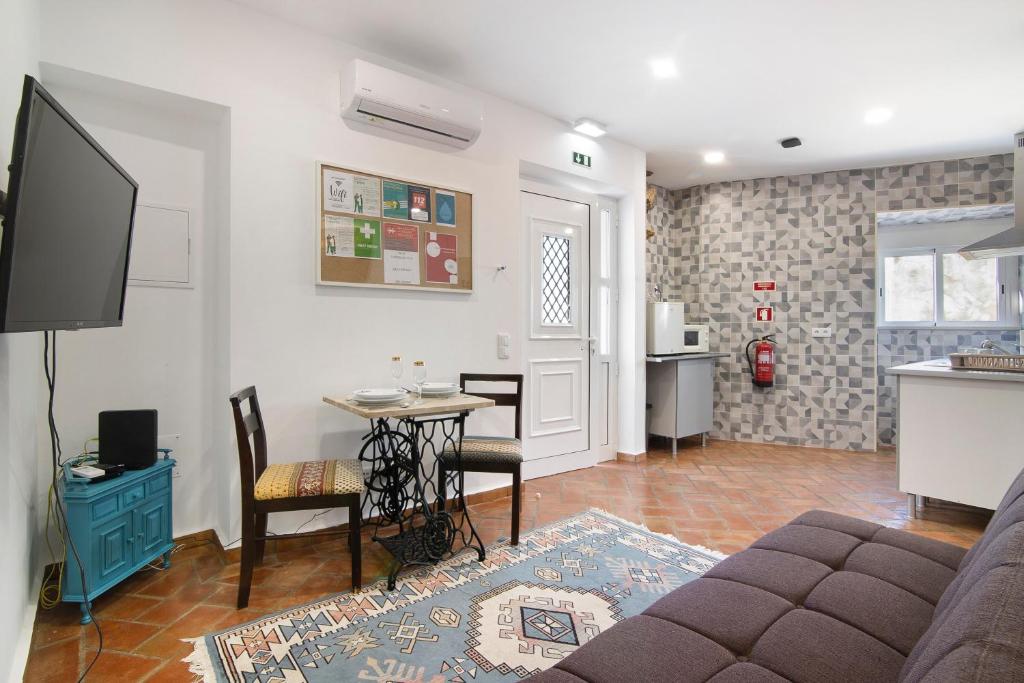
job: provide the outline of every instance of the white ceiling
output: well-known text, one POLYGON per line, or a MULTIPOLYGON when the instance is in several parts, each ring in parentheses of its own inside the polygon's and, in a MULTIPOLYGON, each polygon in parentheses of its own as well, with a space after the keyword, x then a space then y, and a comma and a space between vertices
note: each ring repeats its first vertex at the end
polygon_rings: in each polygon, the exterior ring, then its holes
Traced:
POLYGON ((1024 128, 1024 0, 745 0, 645 0, 519 0, 510 3, 475 0, 235 0, 244 5, 475 88, 496 94, 567 121, 586 116, 606 123, 610 135, 646 150, 654 182, 674 189, 707 182, 1011 151, 1013 133, 1024 128), (673 80, 653 80, 647 63, 652 57, 674 57, 680 74, 673 80), (863 122, 865 109, 889 107, 895 112, 890 122, 870 127, 863 122), (708 150, 724 150, 727 161, 717 167, 704 164, 701 156, 708 150), (783 151, 777 140, 799 135, 804 146, 783 151))

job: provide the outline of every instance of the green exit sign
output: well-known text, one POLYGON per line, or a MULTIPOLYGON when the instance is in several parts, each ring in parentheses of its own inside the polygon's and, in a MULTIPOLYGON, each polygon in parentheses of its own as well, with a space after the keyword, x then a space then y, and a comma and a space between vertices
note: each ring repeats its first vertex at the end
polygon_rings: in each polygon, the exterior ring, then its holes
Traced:
POLYGON ((589 168, 591 167, 592 159, 590 155, 583 154, 579 152, 574 151, 572 160, 574 164, 582 166, 589 168))

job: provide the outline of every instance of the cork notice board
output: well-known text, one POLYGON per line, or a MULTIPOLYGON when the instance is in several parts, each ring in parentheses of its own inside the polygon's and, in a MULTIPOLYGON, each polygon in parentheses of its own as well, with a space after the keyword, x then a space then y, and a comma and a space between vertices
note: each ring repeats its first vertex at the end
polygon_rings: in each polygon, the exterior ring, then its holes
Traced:
POLYGON ((472 194, 407 179, 395 178, 324 163, 317 163, 317 282, 322 285, 355 286, 426 290, 466 293, 472 292, 472 194))

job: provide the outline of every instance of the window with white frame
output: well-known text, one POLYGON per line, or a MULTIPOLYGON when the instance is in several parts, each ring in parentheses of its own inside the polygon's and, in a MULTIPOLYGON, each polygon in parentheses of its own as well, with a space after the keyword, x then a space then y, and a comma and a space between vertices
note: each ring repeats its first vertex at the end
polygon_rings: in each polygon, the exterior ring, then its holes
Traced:
POLYGON ((1018 327, 1019 305, 1017 300, 1019 259, 1015 257, 969 260, 960 255, 956 247, 879 248, 879 325, 891 327, 950 327, 983 328, 1018 327))

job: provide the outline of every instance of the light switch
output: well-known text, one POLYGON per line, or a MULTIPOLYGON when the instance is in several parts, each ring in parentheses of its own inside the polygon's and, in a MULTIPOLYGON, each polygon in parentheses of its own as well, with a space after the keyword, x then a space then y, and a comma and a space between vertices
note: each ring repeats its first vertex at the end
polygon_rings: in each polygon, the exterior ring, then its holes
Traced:
POLYGON ((830 338, 832 335, 832 327, 813 327, 811 331, 812 338, 830 338))
POLYGON ((510 334, 506 333, 498 333, 497 338, 497 357, 500 359, 508 359, 510 356, 510 342, 511 344, 510 334))

